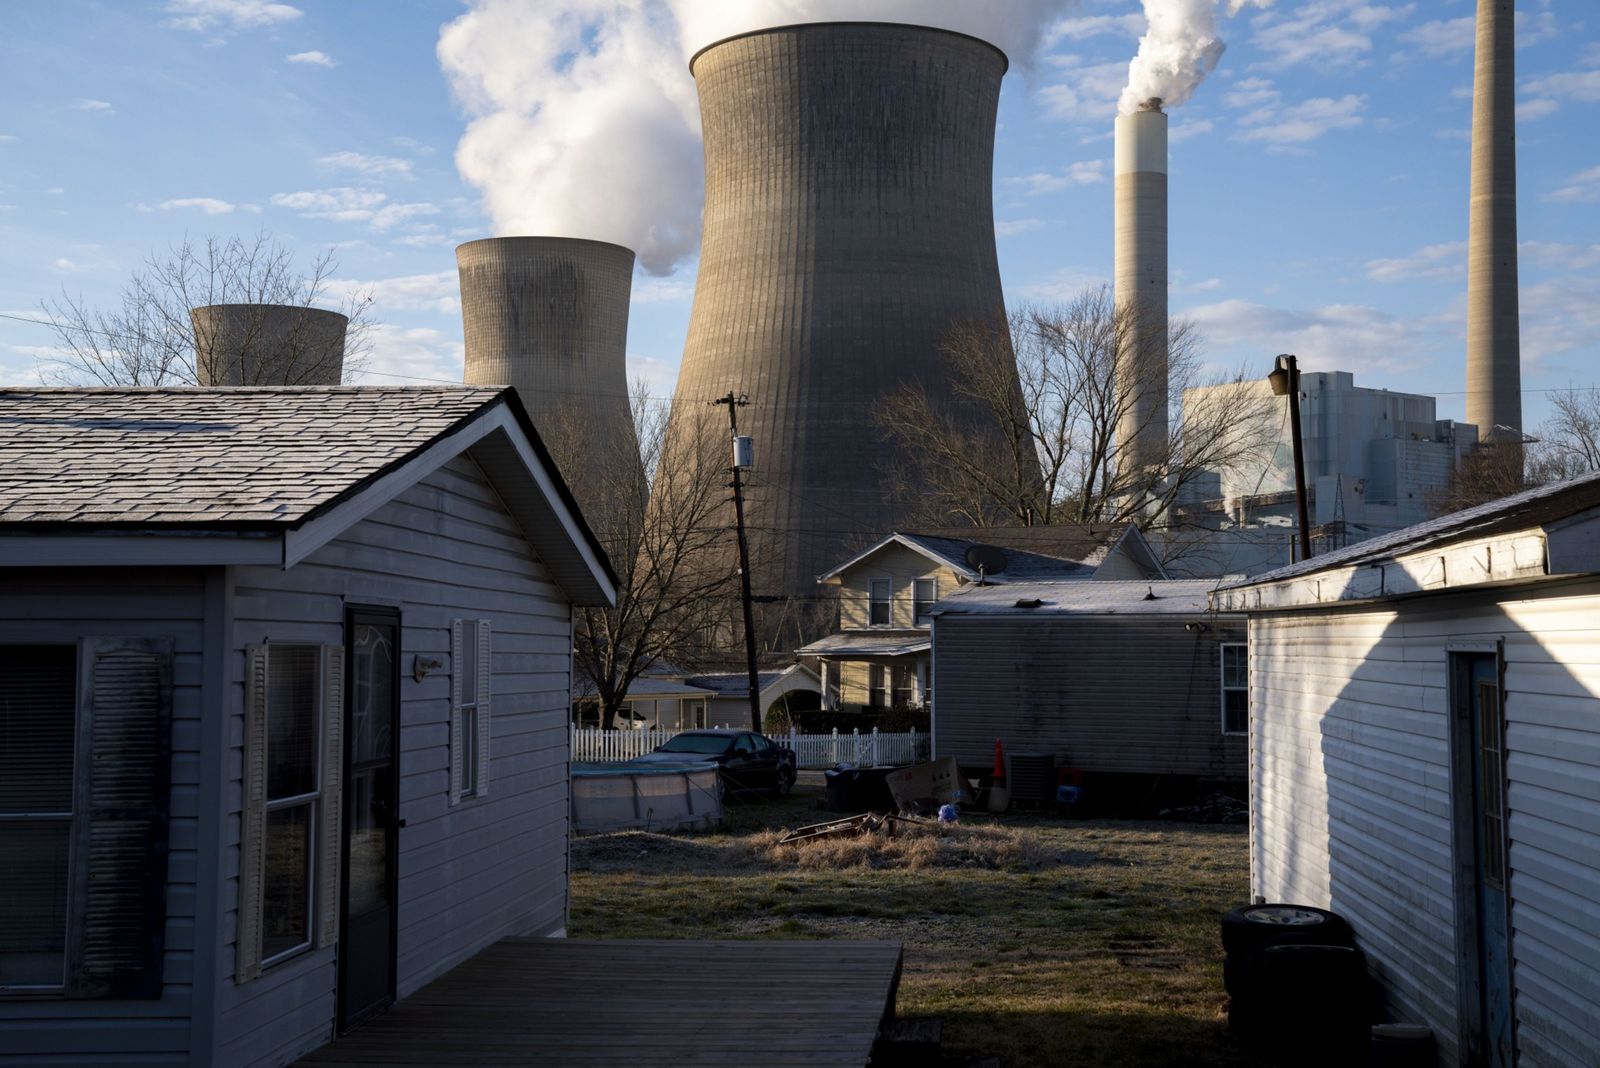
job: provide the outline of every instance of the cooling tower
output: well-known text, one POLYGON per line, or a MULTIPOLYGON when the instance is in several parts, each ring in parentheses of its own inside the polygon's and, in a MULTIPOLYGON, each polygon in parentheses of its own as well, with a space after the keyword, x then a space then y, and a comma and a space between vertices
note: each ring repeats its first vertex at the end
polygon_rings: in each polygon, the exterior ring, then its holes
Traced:
MULTIPOLYGON (((757 594, 817 596, 816 578, 864 543, 899 527, 927 479, 877 420, 884 400, 912 383, 924 386, 935 403, 956 410, 957 398, 940 342, 957 321, 1005 326, 992 213, 992 161, 998 94, 1008 61, 999 49, 967 35, 922 27, 868 23, 820 23, 764 30, 723 40, 700 51, 691 62, 701 104, 706 182, 703 238, 696 291, 676 393, 673 435, 689 433, 681 414, 731 390, 750 399, 739 415, 740 429, 754 438, 755 459, 748 490, 748 523, 757 534, 752 571, 757 594)), ((974 423, 975 457, 1005 445, 1001 428, 974 423)))
POLYGON ((341 378, 348 318, 340 313, 308 307, 266 304, 224 304, 194 308, 190 313, 195 342, 197 383, 202 386, 339 385, 341 378))
POLYGON ((1114 173, 1114 278, 1120 333, 1116 372, 1118 390, 1125 408, 1119 420, 1117 435, 1119 466, 1125 472, 1147 470, 1164 462, 1168 441, 1168 120, 1154 97, 1130 114, 1119 115, 1115 122, 1114 173))
POLYGON ((1467 422, 1476 423, 1485 442, 1520 443, 1522 429, 1519 325, 1514 94, 1513 0, 1479 0, 1477 11, 1469 228, 1467 361, 1467 422))
POLYGON ((504 237, 473 241, 457 247, 464 325, 465 383, 514 386, 594 529, 615 556, 614 536, 634 525, 620 509, 641 509, 644 486, 626 372, 626 341, 634 252, 621 246, 593 240, 553 237, 504 237))

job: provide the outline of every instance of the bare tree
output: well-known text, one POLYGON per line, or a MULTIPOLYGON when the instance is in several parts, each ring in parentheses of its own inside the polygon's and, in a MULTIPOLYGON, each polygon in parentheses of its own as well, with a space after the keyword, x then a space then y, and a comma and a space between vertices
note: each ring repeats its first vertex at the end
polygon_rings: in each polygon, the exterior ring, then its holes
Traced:
MULTIPOLYGON (((584 609, 576 622, 574 655, 578 669, 588 678, 601 709, 601 726, 610 729, 634 680, 659 662, 693 667, 703 653, 719 607, 733 595, 732 573, 709 566, 724 555, 711 550, 731 535, 725 515, 727 468, 718 463, 727 453, 725 428, 719 428, 710 409, 674 412, 637 384, 631 401, 641 456, 614 456, 581 492, 597 536, 610 557, 620 582, 616 607, 584 609), (698 433, 668 438, 667 425, 673 419, 695 419, 698 433)), ((580 423, 557 419, 541 423, 541 434, 562 470, 580 470, 579 451, 589 447, 580 423)), ((631 448, 619 434, 615 449, 631 448)))
POLYGON ((1535 442, 1528 448, 1527 482, 1534 484, 1564 480, 1600 470, 1600 390, 1571 387, 1550 396, 1554 412, 1538 429, 1535 442))
MULTIPOLYGON (((329 303, 337 262, 330 250, 320 253, 305 267, 296 264, 293 252, 264 233, 248 238, 207 237, 200 245, 188 240, 148 257, 142 270, 131 275, 114 308, 96 308, 69 294, 41 303, 59 338, 62 354, 41 368, 42 377, 53 383, 113 386, 195 385, 205 378, 217 379, 216 368, 197 366, 197 325, 190 315, 195 308, 217 305, 285 305, 308 308, 329 303)), ((297 375, 316 374, 329 359, 327 331, 316 328, 309 314, 304 321, 247 314, 233 317, 226 337, 213 333, 200 338, 199 349, 211 350, 220 341, 237 354, 218 358, 243 365, 242 354, 266 342, 278 347, 283 358, 265 363, 247 361, 252 371, 242 384, 294 384, 297 375)), ((361 369, 370 344, 372 296, 368 292, 352 292, 335 309, 349 319, 341 340, 345 374, 361 369)))
POLYGON ((958 322, 947 334, 942 351, 954 383, 954 403, 937 400, 920 387, 906 387, 885 405, 879 422, 904 451, 919 458, 919 482, 937 488, 923 494, 908 521, 932 524, 1021 525, 1136 522, 1145 527, 1170 524, 1178 501, 1197 479, 1258 461, 1272 436, 1271 397, 1243 373, 1201 382, 1199 354, 1200 338, 1192 323, 1177 318, 1169 324, 1169 410, 1167 439, 1156 464, 1138 471, 1117 462, 1119 425, 1125 430, 1148 383, 1122 380, 1116 373, 1117 356, 1134 325, 1131 309, 1117 307, 1109 287, 1101 286, 1059 306, 1013 310, 1005 326, 958 322), (1185 388, 1203 384, 1218 387, 1194 393, 1183 403, 1185 388))

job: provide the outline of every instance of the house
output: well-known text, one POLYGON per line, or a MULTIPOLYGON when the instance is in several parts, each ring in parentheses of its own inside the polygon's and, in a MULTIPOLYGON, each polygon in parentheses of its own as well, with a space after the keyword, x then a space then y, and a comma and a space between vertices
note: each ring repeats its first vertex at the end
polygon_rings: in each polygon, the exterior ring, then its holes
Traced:
POLYGON ((935 757, 956 757, 963 766, 989 769, 998 737, 1008 752, 1054 753, 1057 765, 1091 773, 1244 781, 1246 770, 1247 695, 1245 629, 1237 619, 1212 613, 1207 600, 1213 580, 1119 581, 1096 582, 1033 582, 961 587, 933 607, 933 744, 935 757))
MULTIPOLYGON (((789 712, 814 711, 820 707, 821 685, 817 674, 803 664, 794 664, 780 670, 765 670, 758 672, 757 682, 763 725, 774 706, 780 705, 789 712)), ((748 674, 744 672, 726 672, 689 676, 685 680, 688 684, 710 690, 713 694, 709 707, 709 722, 715 726, 749 727, 751 717, 748 674)))
POLYGON ((1444 1064, 1593 1064, 1600 1027, 1600 474, 1529 491, 1364 542, 1218 591, 1216 607, 1248 614, 1251 664, 1251 894, 1257 899, 1332 908, 1348 919, 1388 997, 1392 1017, 1432 1028, 1444 1064))
MULTIPOLYGON (((614 727, 622 729, 660 730, 680 730, 706 727, 712 721, 708 719, 708 705, 716 695, 712 689, 683 682, 676 678, 644 673, 637 677, 630 686, 615 719, 614 727)), ((581 675, 575 681, 573 712, 573 722, 583 727, 598 727, 603 716, 593 680, 581 675)))
POLYGON ((930 610, 938 600, 965 584, 981 581, 996 583, 1166 578, 1161 562, 1135 525, 1100 527, 1061 525, 1023 528, 965 528, 916 533, 893 533, 817 579, 820 584, 838 587, 840 620, 839 631, 796 651, 803 662, 815 663, 823 685, 823 707, 869 711, 927 706, 929 691, 930 610))
POLYGON ((509 934, 559 935, 567 913, 567 719, 573 606, 612 603, 615 577, 513 392, 502 388, 314 388, 0 390, 0 850, 9 870, 0 897, 0 1053, 32 1064, 285 1065, 509 934))

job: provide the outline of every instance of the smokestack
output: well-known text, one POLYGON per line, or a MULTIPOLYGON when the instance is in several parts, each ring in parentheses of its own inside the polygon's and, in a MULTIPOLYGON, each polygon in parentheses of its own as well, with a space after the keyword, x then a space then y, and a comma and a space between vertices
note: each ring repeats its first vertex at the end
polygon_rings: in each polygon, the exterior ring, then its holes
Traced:
MULTIPOLYGON (((691 61, 703 115, 706 186, 703 237, 696 293, 676 393, 678 413, 732 390, 750 396, 738 419, 757 449, 746 510, 751 527, 775 532, 753 565, 758 593, 816 596, 815 579, 863 542, 904 524, 906 502, 935 487, 876 421, 884 401, 910 383, 923 386, 936 405, 960 410, 941 342, 959 321, 1005 332, 1005 319, 993 228, 992 165, 998 95, 1008 60, 995 46, 959 33, 916 26, 857 22, 786 26, 728 38, 701 50, 691 61)), ((1003 450, 1002 430, 976 420, 971 430, 1003 450)), ((674 418, 675 435, 689 434, 691 421, 674 418)))
MULTIPOLYGON (((1477 424, 1482 440, 1501 444, 1520 443, 1522 429, 1518 287, 1514 89, 1513 0, 1479 0, 1477 9, 1469 232, 1467 357, 1467 421, 1477 424)), ((1520 471, 1520 447, 1515 458, 1520 471)))
POLYGON ((309 307, 267 304, 226 304, 197 307, 190 312, 195 343, 197 384, 205 387, 311 385, 338 385, 341 380, 348 317, 340 313, 309 307))
POLYGON ((1115 121, 1114 212, 1115 303, 1122 321, 1122 342, 1118 351, 1116 373, 1119 391, 1133 391, 1119 423, 1117 435, 1119 466, 1127 473, 1155 467, 1165 459, 1168 434, 1168 122, 1159 98, 1148 98, 1132 113, 1119 115, 1115 121))
POLYGON ((512 385, 550 448, 592 527, 607 541, 628 517, 615 514, 622 501, 645 485, 634 468, 640 463, 626 374, 626 342, 634 253, 623 246, 593 240, 553 237, 501 237, 468 242, 457 248, 464 325, 465 383, 512 385))

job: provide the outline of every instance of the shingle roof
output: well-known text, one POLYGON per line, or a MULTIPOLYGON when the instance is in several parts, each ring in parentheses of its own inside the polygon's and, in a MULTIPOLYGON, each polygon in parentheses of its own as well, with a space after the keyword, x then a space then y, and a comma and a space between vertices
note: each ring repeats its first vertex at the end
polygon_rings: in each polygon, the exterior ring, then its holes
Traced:
POLYGON ((957 615, 1194 615, 1209 614, 1208 596, 1216 587, 1215 580, 1118 581, 1017 583, 983 586, 969 585, 950 594, 935 605, 934 616, 957 615))
POLYGON ((299 522, 470 420, 504 392, 502 387, 300 387, 228 389, 0 389, 0 526, 84 528, 92 526, 278 528, 299 522))
POLYGON ((1011 545, 968 536, 961 538, 920 533, 904 533, 904 537, 943 559, 958 570, 971 570, 965 555, 975 545, 993 545, 1004 550, 1008 562, 1004 570, 989 577, 992 581, 1006 583, 1034 580, 1091 578, 1109 546, 1090 546, 1073 544, 1070 551, 1083 554, 1069 557, 1025 550, 1011 545))

